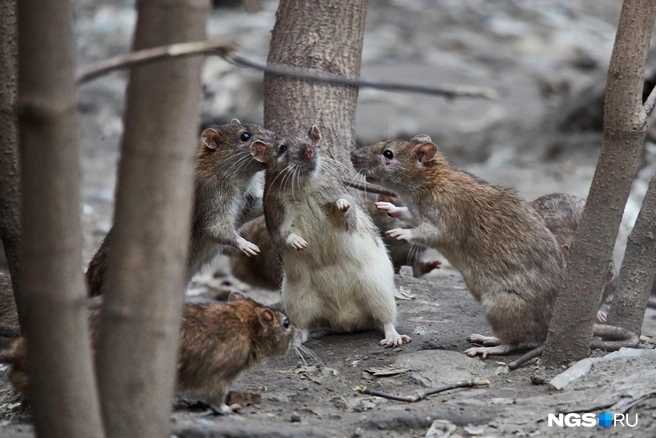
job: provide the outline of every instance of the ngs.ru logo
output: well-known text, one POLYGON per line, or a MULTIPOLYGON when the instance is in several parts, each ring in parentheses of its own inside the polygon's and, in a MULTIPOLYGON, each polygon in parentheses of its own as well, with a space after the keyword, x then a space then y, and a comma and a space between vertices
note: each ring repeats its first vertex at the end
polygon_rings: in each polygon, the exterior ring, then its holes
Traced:
POLYGON ((548 426, 571 427, 593 427, 597 426, 603 428, 615 426, 637 427, 638 423, 638 414, 633 418, 633 422, 628 414, 613 413, 607 412, 600 412, 599 414, 589 413, 579 414, 575 413, 565 414, 548 414, 548 426))

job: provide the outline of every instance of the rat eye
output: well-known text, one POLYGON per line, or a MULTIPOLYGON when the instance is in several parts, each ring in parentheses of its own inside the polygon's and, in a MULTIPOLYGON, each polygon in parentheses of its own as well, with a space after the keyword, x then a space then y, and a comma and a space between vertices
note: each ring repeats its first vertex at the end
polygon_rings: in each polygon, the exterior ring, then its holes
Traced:
POLYGON ((383 152, 384 157, 391 160, 392 159, 394 158, 394 153, 390 150, 388 149, 383 152))
POLYGON ((283 153, 289 148, 285 145, 281 145, 279 149, 280 154, 281 153, 283 153))
POLYGON ((289 328, 290 324, 290 322, 288 318, 285 318, 282 323, 284 328, 289 328))
POLYGON ((248 141, 252 136, 253 135, 249 132, 243 132, 240 137, 241 141, 248 141))

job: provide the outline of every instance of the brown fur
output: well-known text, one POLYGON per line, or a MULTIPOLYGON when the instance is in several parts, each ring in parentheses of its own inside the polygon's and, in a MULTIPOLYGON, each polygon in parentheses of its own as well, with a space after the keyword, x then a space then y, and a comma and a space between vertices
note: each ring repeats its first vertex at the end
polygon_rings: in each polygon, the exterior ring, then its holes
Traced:
MULTIPOLYGON (((562 249, 567 262, 569 256, 569 252, 577 227, 580 222, 585 204, 585 199, 573 195, 561 193, 555 193, 543 196, 531 202, 531 206, 542 216, 548 229, 553 233, 562 249)), ((611 262, 602 284, 602 294, 601 303, 607 301, 617 287, 617 276, 615 272, 614 264, 611 262)))
POLYGON ((260 249, 260 254, 256 257, 249 257, 239 251, 231 255, 230 260, 231 272, 238 279, 254 287, 272 290, 279 290, 282 282, 282 267, 279 255, 276 249, 273 245, 271 238, 266 227, 264 215, 248 223, 240 230, 240 234, 246 239, 256 244, 260 249))
MULTIPOLYGON (((262 164, 252 159, 250 149, 253 144, 272 144, 277 142, 277 135, 256 125, 242 124, 237 119, 229 124, 208 128, 203 132, 198 150, 195 177, 195 193, 189 256, 187 270, 187 280, 213 259, 221 249, 229 245, 254 255, 258 249, 238 235, 237 229, 250 220, 262 214, 261 194, 255 179, 256 173, 264 169, 262 164), (250 138, 243 140, 242 135, 247 132, 251 134, 250 138)), ((100 295, 112 233, 111 229, 106 238, 102 241, 87 270, 87 278, 90 296, 100 295)))
MULTIPOLYGON (((224 405, 227 392, 231 384, 240 373, 267 358, 283 355, 292 347, 299 345, 299 336, 294 325, 290 322, 284 313, 262 305, 237 293, 232 293, 229 303, 186 303, 183 310, 178 357, 177 378, 178 391, 201 397, 210 404, 217 406, 224 405)), ((14 342, 11 349, 0 352, 0 361, 11 364, 9 379, 16 391, 25 393, 29 381, 26 371, 26 358, 27 352, 25 340, 21 337, 14 342)), ((97 342, 97 329, 99 324, 100 296, 90 301, 89 313, 91 332, 94 346, 97 342)))
POLYGON ((482 305, 484 313, 495 334, 504 345, 544 341, 561 280, 565 262, 560 246, 540 215, 512 189, 492 185, 466 172, 453 168, 427 136, 418 136, 409 141, 388 141, 361 148, 353 153, 352 157, 355 167, 397 193, 420 224, 411 231, 410 241, 432 247, 441 252, 462 275, 469 290, 482 305), (392 159, 385 157, 386 151, 393 153, 392 159))

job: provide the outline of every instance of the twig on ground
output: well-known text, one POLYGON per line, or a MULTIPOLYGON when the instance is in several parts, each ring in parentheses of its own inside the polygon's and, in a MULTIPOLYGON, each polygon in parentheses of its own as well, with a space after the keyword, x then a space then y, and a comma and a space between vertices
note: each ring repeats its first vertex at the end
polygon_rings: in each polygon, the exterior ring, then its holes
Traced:
MULTIPOLYGON (((593 339, 591 343, 591 349, 597 349, 607 351, 616 351, 623 347, 634 348, 639 345, 639 336, 631 331, 621 327, 602 324, 595 324, 593 328, 593 336, 603 338, 600 340, 593 339)), ((509 370, 514 370, 530 360, 541 355, 544 351, 544 346, 539 346, 512 362, 508 364, 509 370)))
POLYGON ((447 385, 422 391, 414 395, 400 396, 369 389, 365 386, 360 386, 353 388, 358 392, 362 394, 371 395, 404 402, 411 403, 417 402, 424 399, 428 396, 458 388, 467 388, 474 387, 489 386, 490 382, 485 379, 475 379, 468 381, 461 381, 454 384, 447 385))
POLYGON ((484 98, 494 100, 498 99, 499 95, 495 90, 482 87, 397 83, 354 78, 280 65, 264 65, 247 59, 235 54, 236 46, 233 42, 217 41, 202 41, 173 44, 168 46, 150 48, 111 58, 84 66, 78 70, 76 79, 78 84, 90 81, 113 71, 150 63, 184 57, 204 55, 216 55, 238 67, 255 69, 270 74, 302 80, 337 85, 379 89, 389 91, 418 93, 442 96, 447 98, 464 97, 484 98))

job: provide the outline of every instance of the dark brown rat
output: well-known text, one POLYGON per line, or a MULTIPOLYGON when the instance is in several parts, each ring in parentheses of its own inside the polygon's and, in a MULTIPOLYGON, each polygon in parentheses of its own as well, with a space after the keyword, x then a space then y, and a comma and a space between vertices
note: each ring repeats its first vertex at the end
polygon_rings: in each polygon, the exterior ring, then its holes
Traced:
MULTIPOLYGON (((481 304, 486 317, 498 340, 473 334, 469 341, 493 345, 467 349, 469 355, 507 354, 523 343, 539 343, 545 340, 565 265, 563 250, 539 213, 512 189, 492 185, 466 172, 453 168, 427 135, 419 135, 408 141, 386 141, 358 149, 351 155, 355 168, 376 179, 384 186, 397 192, 419 224, 413 229, 394 229, 387 232, 390 236, 435 248, 461 273, 469 290, 481 304)), ((379 208, 395 213, 393 206, 382 203, 379 208)))
POLYGON ((240 231, 241 236, 259 246, 260 254, 256 257, 249 257, 240 252, 236 252, 230 256, 230 261, 231 273, 238 279, 254 287, 277 291, 281 288, 283 272, 280 257, 274 245, 266 227, 264 216, 260 216, 246 224, 240 231))
MULTIPOLYGON (((242 123, 235 119, 228 124, 206 129, 202 133, 196 161, 194 202, 189 254, 187 266, 187 281, 223 249, 233 246, 249 256, 259 254, 259 248, 239 235, 237 231, 243 224, 262 214, 261 196, 262 186, 261 176, 257 173, 263 170, 263 165, 251 157, 251 146, 258 145, 265 147, 278 141, 277 135, 256 125, 242 123)), ((100 295, 112 233, 111 229, 107 236, 100 245, 87 270, 87 278, 90 296, 100 295)))
MULTIPOLYGON (((228 390, 240 373, 265 359, 280 356, 300 345, 300 333, 283 312, 269 308, 245 297, 240 293, 232 293, 228 302, 185 303, 183 310, 178 354, 177 377, 177 389, 179 393, 199 397, 218 411, 227 413, 236 410, 238 406, 226 406, 225 401, 228 390)), ((29 382, 26 372, 26 345, 22 337, 14 342, 10 350, 0 351, 0 360, 11 365, 8 377, 15 389, 24 393, 29 382)), ((98 296, 90 307, 90 323, 92 340, 97 343, 100 303, 98 296)))
POLYGON ((410 341, 409 337, 399 335, 394 327, 396 316, 394 273, 384 245, 372 221, 343 183, 339 165, 320 155, 318 145, 321 137, 318 128, 313 126, 308 133, 283 136, 283 142, 276 148, 270 149, 257 144, 253 148, 254 157, 265 164, 264 210, 267 228, 282 258, 284 273, 282 288, 283 305, 290 317, 304 333, 305 339, 310 328, 327 326, 336 330, 348 332, 363 329, 382 328, 385 336, 380 345, 397 346, 410 341))

